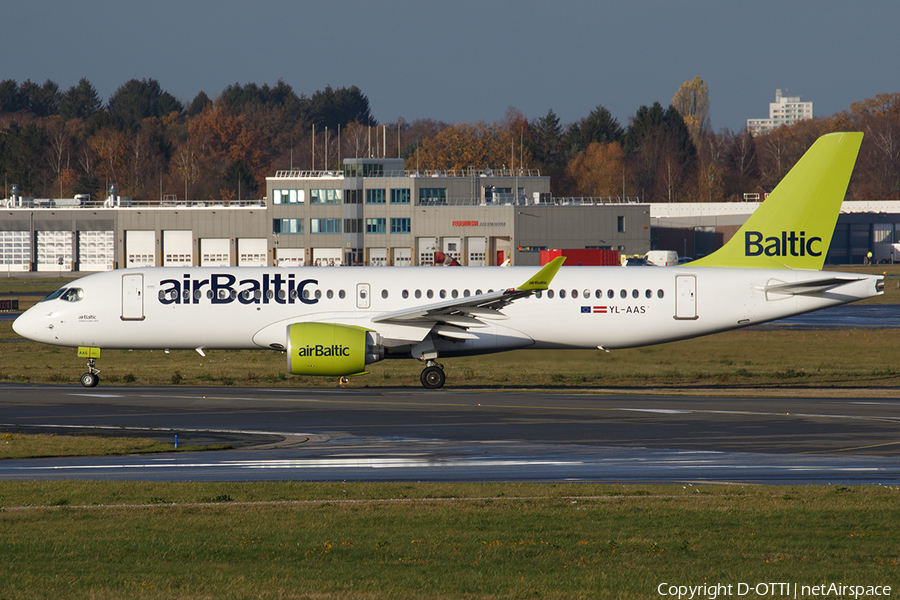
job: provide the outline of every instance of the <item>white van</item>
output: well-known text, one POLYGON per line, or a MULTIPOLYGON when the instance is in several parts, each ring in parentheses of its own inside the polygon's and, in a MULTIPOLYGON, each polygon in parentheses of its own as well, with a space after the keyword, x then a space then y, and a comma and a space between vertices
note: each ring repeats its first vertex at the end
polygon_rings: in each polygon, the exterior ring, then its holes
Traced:
POLYGON ((678 255, 676 251, 660 250, 655 250, 647 252, 646 259, 648 263, 655 266, 673 266, 678 264, 678 255))

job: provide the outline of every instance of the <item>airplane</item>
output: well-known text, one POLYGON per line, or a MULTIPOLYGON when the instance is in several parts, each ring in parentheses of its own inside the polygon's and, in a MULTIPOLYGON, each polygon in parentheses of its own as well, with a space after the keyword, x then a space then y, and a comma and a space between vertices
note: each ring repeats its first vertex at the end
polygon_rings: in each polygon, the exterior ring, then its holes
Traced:
POLYGON ((883 294, 883 276, 821 271, 862 139, 862 133, 837 133, 821 136, 731 239, 715 253, 684 265, 660 267, 562 267, 563 256, 542 267, 471 267, 451 269, 428 267, 254 267, 130 268, 88 275, 63 286, 17 318, 12 328, 21 336, 40 342, 78 348, 78 357, 88 358, 88 371, 81 378, 82 385, 93 388, 100 381, 96 364, 101 349, 194 349, 202 355, 212 349, 268 349, 285 352, 288 373, 340 377, 341 384, 382 359, 414 358, 426 363, 419 380, 426 389, 440 389, 447 379, 439 359, 522 349, 619 349, 670 342, 746 327, 883 294))

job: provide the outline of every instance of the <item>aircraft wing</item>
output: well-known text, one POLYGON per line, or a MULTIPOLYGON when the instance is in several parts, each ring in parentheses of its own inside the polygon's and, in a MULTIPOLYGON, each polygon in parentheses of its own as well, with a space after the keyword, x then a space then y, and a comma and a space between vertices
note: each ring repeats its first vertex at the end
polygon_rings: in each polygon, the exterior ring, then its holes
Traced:
POLYGON ((529 296, 535 292, 548 289, 550 283, 564 262, 565 257, 558 257, 546 265, 527 281, 520 286, 411 308, 379 315, 372 319, 373 323, 398 325, 429 326, 434 333, 456 339, 468 339, 476 337, 466 331, 470 328, 488 327, 487 321, 508 319, 500 310, 517 300, 529 296))

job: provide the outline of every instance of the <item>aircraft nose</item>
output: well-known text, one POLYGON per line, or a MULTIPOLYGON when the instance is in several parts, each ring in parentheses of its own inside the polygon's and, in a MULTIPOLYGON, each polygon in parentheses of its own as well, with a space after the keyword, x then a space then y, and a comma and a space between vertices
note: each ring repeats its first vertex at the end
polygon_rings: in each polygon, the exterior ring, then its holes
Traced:
POLYGON ((18 316, 13 322, 12 327, 15 333, 22 337, 29 337, 26 333, 29 329, 29 323, 31 319, 28 316, 28 311, 18 316))
POLYGON ((43 318, 35 312, 34 308, 28 310, 14 320, 12 327, 14 332, 23 337, 35 341, 46 342, 52 338, 52 331, 53 325, 47 318, 43 318))

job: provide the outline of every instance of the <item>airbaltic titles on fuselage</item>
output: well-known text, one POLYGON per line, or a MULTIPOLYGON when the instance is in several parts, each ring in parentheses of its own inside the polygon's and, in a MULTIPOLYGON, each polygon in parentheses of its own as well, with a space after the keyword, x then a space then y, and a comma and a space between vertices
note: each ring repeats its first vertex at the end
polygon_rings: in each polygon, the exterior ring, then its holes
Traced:
POLYGON ((298 301, 304 304, 316 304, 319 300, 304 290, 307 285, 318 285, 318 279, 305 279, 295 283, 295 274, 284 275, 277 272, 273 274, 264 273, 261 279, 244 278, 239 281, 231 274, 211 274, 209 278, 192 279, 190 274, 185 273, 182 279, 165 279, 160 282, 159 302, 164 305, 179 304, 200 304, 203 298, 208 298, 211 304, 229 304, 236 301, 244 305, 261 304, 294 304, 298 301))

